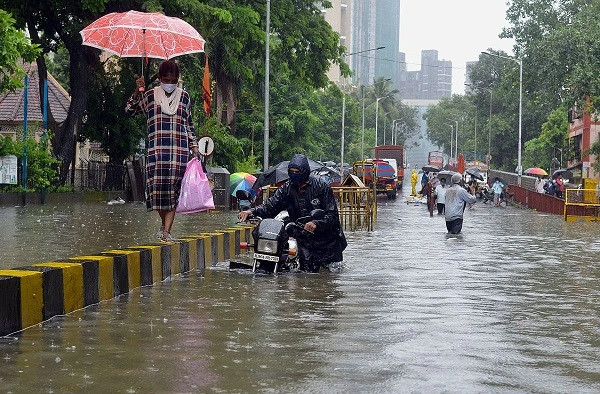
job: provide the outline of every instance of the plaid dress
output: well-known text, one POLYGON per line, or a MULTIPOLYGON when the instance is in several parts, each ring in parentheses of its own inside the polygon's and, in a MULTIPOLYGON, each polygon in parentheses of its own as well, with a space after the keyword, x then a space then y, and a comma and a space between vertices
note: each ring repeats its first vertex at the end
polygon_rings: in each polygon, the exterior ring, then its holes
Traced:
POLYGON ((176 113, 172 115, 163 114, 160 103, 156 102, 154 93, 155 89, 161 89, 161 86, 147 91, 136 99, 131 96, 126 105, 126 112, 131 115, 145 113, 147 117, 148 133, 148 150, 146 160, 146 202, 148 210, 174 210, 177 206, 182 180, 190 154, 190 149, 197 146, 191 114, 191 101, 188 93, 183 90, 176 113))

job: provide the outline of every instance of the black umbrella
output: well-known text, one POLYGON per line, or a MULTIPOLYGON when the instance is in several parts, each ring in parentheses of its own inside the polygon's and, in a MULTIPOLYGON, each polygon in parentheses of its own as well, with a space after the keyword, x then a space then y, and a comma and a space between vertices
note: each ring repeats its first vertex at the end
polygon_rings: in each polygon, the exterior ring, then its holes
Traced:
POLYGON ((441 169, 439 167, 430 165, 427 165, 421 168, 425 172, 439 172, 441 169))
MULTIPOLYGON (((288 173, 288 167, 289 161, 283 161, 271 167, 264 172, 258 176, 256 181, 251 188, 257 189, 267 185, 276 184, 280 182, 285 181, 289 178, 288 173)), ((308 158, 309 165, 311 172, 325 167, 322 163, 308 158)))
POLYGON ((557 169, 552 175, 552 177, 553 179, 559 177, 557 176, 561 176, 565 179, 569 179, 567 180, 573 179, 573 174, 570 170, 564 169, 557 169))
POLYGON ((457 172, 452 171, 448 170, 443 170, 439 172, 438 171, 437 177, 439 180, 444 179, 446 180, 446 184, 450 185, 451 183, 451 179, 452 175, 456 174, 457 172))
POLYGON ((483 182, 484 178, 483 176, 477 167, 474 167, 467 169, 465 172, 472 177, 477 179, 483 182))

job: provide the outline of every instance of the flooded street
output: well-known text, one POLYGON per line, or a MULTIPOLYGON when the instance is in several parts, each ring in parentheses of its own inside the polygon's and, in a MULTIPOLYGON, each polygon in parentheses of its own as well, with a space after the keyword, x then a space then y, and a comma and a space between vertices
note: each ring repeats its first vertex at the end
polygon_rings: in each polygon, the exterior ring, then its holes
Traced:
MULTIPOLYGON (((111 392, 543 392, 600 392, 600 275, 598 223, 565 223, 561 217, 515 208, 494 208, 480 203, 466 212, 462 236, 447 235, 443 216, 430 217, 423 206, 407 205, 400 194, 397 201, 381 200, 375 232, 346 233, 349 243, 342 272, 269 276, 228 270, 225 264, 205 270, 204 275, 195 271, 64 316, 24 331, 20 336, 0 339, 0 387, 2 392, 72 392, 84 390, 111 392)), ((150 242, 158 220, 155 213, 146 213, 142 205, 107 206, 98 204, 73 206, 0 208, 3 268, 150 242)), ((233 212, 176 218, 175 236, 228 226, 236 222, 233 212)))

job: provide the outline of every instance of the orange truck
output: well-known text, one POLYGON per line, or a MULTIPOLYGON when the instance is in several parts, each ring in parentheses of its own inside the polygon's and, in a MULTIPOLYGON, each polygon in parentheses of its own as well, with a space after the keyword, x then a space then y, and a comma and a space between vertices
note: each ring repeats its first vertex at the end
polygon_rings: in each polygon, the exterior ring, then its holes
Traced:
POLYGON ((404 176, 404 149, 403 145, 381 145, 373 148, 373 156, 375 159, 379 159, 390 162, 391 160, 395 160, 395 163, 397 167, 397 180, 396 184, 398 190, 402 189, 403 180, 404 176))
POLYGON ((444 165, 444 156, 443 152, 437 151, 432 151, 428 153, 428 164, 431 166, 435 166, 441 169, 444 165))

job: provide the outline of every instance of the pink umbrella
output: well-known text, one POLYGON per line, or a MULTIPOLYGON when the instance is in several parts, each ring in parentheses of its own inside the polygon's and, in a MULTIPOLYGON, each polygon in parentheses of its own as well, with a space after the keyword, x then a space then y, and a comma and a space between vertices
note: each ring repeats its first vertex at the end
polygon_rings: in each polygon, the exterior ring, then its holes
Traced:
POLYGON ((159 13, 146 13, 134 11, 130 11, 123 13, 111 13, 103 16, 84 28, 80 33, 83 40, 83 44, 110 52, 121 57, 145 57, 163 59, 169 59, 180 55, 204 51, 205 40, 201 36, 192 26, 179 18, 169 17, 159 13))
POLYGON ((546 171, 544 169, 537 167, 531 167, 533 168, 529 168, 524 171, 524 174, 531 175, 542 176, 546 176, 548 175, 546 171))

